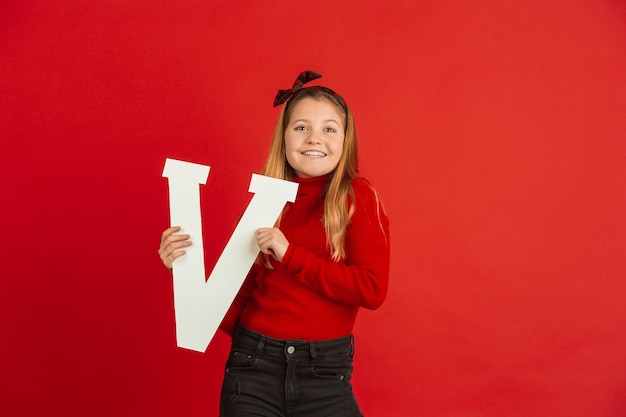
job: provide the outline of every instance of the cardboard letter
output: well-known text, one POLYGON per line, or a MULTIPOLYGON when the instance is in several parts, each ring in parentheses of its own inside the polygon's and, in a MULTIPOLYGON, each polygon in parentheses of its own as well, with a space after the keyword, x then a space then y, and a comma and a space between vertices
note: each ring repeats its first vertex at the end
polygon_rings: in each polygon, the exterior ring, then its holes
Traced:
POLYGON ((163 172, 163 176, 168 178, 171 225, 183 226, 181 233, 190 234, 193 245, 187 249, 187 254, 175 261, 173 271, 177 346, 201 352, 205 351, 243 283, 259 252, 255 237, 256 229, 263 227, 273 227, 287 202, 294 202, 298 186, 296 183, 254 174, 252 176, 249 189, 254 195, 236 228, 216 264, 207 282, 205 282, 204 258, 199 190, 199 185, 206 182, 211 167, 167 158, 163 172))

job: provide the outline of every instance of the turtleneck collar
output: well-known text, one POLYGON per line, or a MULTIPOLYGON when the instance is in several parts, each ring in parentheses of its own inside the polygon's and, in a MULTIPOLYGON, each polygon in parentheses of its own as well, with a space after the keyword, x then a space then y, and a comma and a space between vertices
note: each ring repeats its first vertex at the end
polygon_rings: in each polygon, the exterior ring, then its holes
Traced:
POLYGON ((317 195, 321 194, 324 190, 327 182, 331 174, 328 174, 323 176, 311 178, 304 178, 294 177, 290 180, 299 184, 297 194, 298 196, 315 194, 317 195))

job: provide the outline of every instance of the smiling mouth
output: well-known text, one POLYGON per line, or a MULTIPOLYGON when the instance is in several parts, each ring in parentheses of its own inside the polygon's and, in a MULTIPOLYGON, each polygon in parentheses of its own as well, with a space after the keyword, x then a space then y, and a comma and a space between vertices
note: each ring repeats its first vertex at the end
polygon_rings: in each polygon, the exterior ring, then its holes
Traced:
POLYGON ((310 150, 312 151, 306 151, 302 152, 302 155, 310 157, 320 158, 326 156, 326 154, 320 151, 310 150))

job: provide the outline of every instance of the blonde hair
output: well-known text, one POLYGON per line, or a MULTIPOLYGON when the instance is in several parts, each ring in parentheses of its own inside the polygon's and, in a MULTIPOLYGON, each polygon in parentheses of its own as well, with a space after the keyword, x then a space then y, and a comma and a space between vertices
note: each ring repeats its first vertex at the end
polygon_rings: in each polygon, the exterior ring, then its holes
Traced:
POLYGON ((339 103, 333 95, 328 93, 325 89, 318 87, 307 87, 299 91, 284 105, 276 125, 268 157, 263 170, 263 175, 286 180, 291 180, 295 173, 288 163, 286 157, 284 138, 284 134, 295 106, 299 101, 307 97, 320 101, 326 101, 336 106, 340 113, 344 118, 345 133, 342 153, 336 169, 331 173, 326 188, 324 198, 324 214, 321 220, 325 228, 327 244, 331 251, 331 257, 336 262, 345 258, 345 238, 350 219, 355 210, 354 195, 352 180, 358 177, 358 161, 356 128, 354 118, 349 108, 339 103))

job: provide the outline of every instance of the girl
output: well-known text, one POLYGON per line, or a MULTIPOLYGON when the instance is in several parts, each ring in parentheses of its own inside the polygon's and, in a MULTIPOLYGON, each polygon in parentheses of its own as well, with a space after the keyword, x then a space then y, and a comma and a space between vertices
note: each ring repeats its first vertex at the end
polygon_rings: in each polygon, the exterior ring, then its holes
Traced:
MULTIPOLYGON (((305 70, 299 76, 291 89, 279 91, 273 106, 284 105, 278 120, 263 175, 297 182, 299 186, 296 201, 285 208, 276 227, 258 229, 256 238, 260 251, 259 261, 253 267, 221 326, 223 330, 232 335, 232 348, 226 367, 220 402, 220 416, 292 416, 296 417, 361 416, 351 385, 354 342, 351 334, 359 307, 377 309, 386 297, 389 268, 389 243, 388 220, 376 193, 369 183, 358 175, 356 130, 352 114, 344 99, 329 88, 320 86, 303 87, 321 75, 305 70)), ((169 268, 191 243, 188 235, 176 235, 181 227, 172 227, 163 232, 159 253, 164 264, 169 268)))

